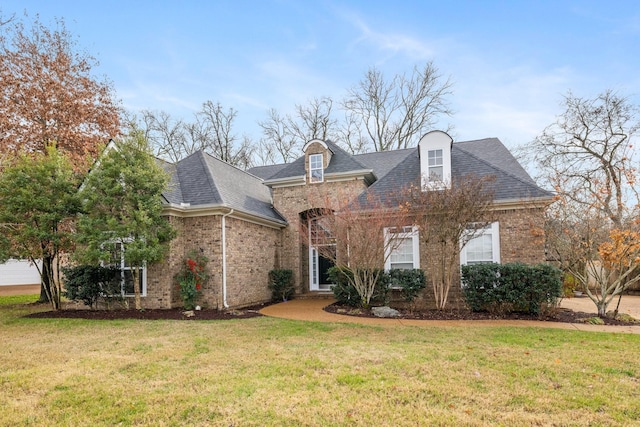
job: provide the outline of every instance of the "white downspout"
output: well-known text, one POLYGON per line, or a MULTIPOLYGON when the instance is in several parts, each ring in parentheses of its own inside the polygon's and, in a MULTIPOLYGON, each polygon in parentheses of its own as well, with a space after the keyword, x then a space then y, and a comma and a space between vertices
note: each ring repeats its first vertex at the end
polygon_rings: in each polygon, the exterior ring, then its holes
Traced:
POLYGON ((226 257, 226 217, 230 215, 235 211, 232 208, 228 213, 223 215, 221 220, 222 234, 222 277, 223 299, 223 305, 225 309, 229 307, 227 300, 227 280, 226 257))

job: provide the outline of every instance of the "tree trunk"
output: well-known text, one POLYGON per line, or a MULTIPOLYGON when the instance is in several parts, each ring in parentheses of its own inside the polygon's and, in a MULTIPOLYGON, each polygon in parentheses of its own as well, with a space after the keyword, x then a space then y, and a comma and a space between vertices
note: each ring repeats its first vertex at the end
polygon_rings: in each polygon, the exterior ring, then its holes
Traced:
POLYGON ((608 304, 606 302, 606 298, 601 299, 603 300, 598 301, 597 306, 598 312, 598 316, 602 318, 606 317, 606 312, 608 304))
POLYGON ((38 302, 43 303, 51 303, 51 295, 49 291, 51 288, 51 283, 53 275, 51 269, 53 264, 50 256, 46 255, 42 259, 41 282, 40 297, 38 302))
POLYGON ((136 310, 140 310, 142 309, 141 304, 141 292, 139 280, 139 268, 136 266, 132 266, 132 275, 134 291, 135 299, 135 306, 136 310))

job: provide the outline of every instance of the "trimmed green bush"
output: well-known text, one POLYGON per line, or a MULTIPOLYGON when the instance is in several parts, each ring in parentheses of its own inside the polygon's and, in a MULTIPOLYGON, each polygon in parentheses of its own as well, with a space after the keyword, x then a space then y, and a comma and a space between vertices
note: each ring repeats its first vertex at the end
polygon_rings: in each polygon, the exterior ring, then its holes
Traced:
POLYGON ((462 266, 462 273, 463 293, 467 304, 474 311, 488 311, 498 313, 521 312, 533 314, 539 314, 546 307, 555 305, 562 294, 562 283, 560 270, 548 264, 528 265, 517 263, 507 264, 481 264, 462 266))
POLYGON ((121 299, 121 269, 113 267, 105 267, 93 265, 79 265, 77 266, 63 268, 65 293, 64 291, 64 296, 71 300, 75 301, 80 300, 92 308, 97 308, 98 302, 100 298, 104 298, 108 303, 110 299, 116 298, 121 299))
POLYGON ((293 271, 288 269, 274 269, 269 272, 269 282, 268 286, 272 293, 272 301, 286 301, 292 298, 295 290, 293 283, 293 271))
MULTIPOLYGON (((333 267, 328 270, 328 276, 331 283, 333 283, 332 289, 335 297, 338 303, 355 307, 363 307, 362 297, 352 283, 354 271, 345 267, 333 267)), ((380 269, 378 279, 375 285, 373 295, 370 302, 371 305, 384 305, 388 303, 389 285, 390 279, 388 274, 380 269)), ((356 269, 356 274, 359 272, 356 269)))
POLYGON ((425 275, 423 270, 419 269, 392 269, 389 271, 390 281, 390 286, 393 288, 400 288, 405 301, 412 302, 426 286, 425 275))

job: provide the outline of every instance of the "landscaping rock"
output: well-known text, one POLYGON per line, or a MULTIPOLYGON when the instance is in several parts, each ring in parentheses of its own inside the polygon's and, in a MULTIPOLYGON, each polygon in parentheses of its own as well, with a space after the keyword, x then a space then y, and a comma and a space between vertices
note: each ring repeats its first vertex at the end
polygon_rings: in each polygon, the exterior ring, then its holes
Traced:
POLYGON ((381 307, 375 307, 371 309, 372 312, 374 316, 382 318, 389 318, 398 317, 400 316, 400 312, 392 308, 385 306, 381 307))

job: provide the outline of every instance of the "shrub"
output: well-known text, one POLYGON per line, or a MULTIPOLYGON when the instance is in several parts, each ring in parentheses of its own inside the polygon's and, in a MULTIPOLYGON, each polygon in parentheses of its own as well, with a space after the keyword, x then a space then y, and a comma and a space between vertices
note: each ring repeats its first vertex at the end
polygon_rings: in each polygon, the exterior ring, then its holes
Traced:
POLYGON ((191 310, 195 308, 196 302, 203 285, 206 283, 210 276, 206 266, 208 259, 203 255, 195 251, 190 251, 184 260, 180 271, 176 274, 175 278, 178 284, 183 302, 183 306, 185 310, 191 310))
MULTIPOLYGON (((355 307, 362 307, 363 300, 361 296, 353 285, 353 270, 345 267, 333 267, 328 270, 329 281, 334 284, 332 288, 335 297, 338 303, 355 307)), ((385 305, 388 301, 388 294, 390 289, 389 285, 390 281, 389 275, 385 272, 380 270, 371 300, 371 305, 385 305)), ((356 269, 356 274, 359 272, 356 269)))
POLYGON ((547 307, 555 305, 562 294, 561 271, 549 264, 527 265, 518 263, 502 264, 482 264, 462 266, 462 272, 463 292, 466 302, 473 311, 489 311, 498 313, 519 312, 538 314, 547 307))
POLYGON ((419 269, 392 269, 389 271, 390 283, 391 288, 400 288, 405 301, 409 302, 413 302, 418 295, 426 286, 424 271, 419 269))
POLYGON ((80 265, 76 266, 63 268, 65 288, 64 296, 73 301, 81 300, 87 305, 92 308, 97 308, 98 304, 100 298, 104 298, 108 306, 110 306, 109 302, 113 299, 121 299, 121 269, 113 267, 106 267, 91 265, 80 265))
POLYGON ((288 269, 274 269, 269 272, 269 282, 268 286, 272 293, 272 301, 286 301, 292 298, 295 290, 293 283, 293 271, 288 269))

